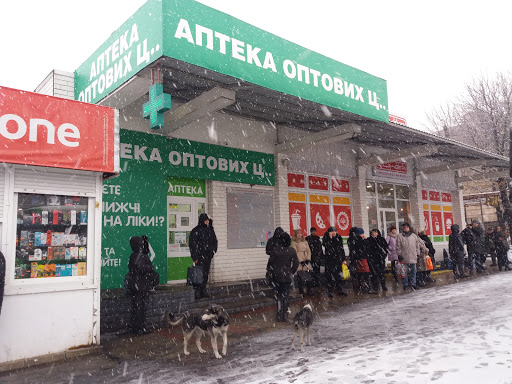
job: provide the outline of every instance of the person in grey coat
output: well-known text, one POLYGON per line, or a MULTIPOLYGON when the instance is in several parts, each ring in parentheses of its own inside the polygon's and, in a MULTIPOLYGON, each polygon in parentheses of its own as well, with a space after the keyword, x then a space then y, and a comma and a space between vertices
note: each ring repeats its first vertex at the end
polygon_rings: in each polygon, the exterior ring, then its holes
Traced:
POLYGON ((404 290, 409 286, 416 289, 416 265, 418 257, 420 254, 420 246, 418 237, 411 230, 410 223, 406 222, 403 225, 402 232, 397 236, 396 247, 399 260, 406 264, 406 273, 402 282, 404 290), (410 281, 408 275, 409 269, 411 274, 410 281))

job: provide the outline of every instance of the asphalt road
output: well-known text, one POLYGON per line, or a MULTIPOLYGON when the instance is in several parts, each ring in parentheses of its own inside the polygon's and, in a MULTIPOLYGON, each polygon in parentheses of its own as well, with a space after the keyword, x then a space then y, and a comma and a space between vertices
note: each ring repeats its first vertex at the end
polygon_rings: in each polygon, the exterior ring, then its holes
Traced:
MULTIPOLYGON (((140 358, 128 358, 91 356, 0 375, 0 383, 272 383, 465 383, 512 383, 512 291, 511 287, 512 272, 504 272, 419 291, 372 300, 364 300, 351 305, 317 313, 313 327, 312 344, 303 352, 290 350, 292 327, 279 327, 251 335, 245 334, 231 339, 227 356, 220 360, 214 359, 210 348, 205 356, 198 354, 194 343, 190 346, 191 355, 186 357, 181 354, 167 353, 160 345, 168 345, 169 349, 181 350, 181 337, 170 337, 162 343, 163 332, 147 339, 146 350, 139 342, 140 358), (157 348, 152 348, 152 341, 159 340, 157 348)), ((206 350, 207 340, 203 338, 203 346, 206 350)))

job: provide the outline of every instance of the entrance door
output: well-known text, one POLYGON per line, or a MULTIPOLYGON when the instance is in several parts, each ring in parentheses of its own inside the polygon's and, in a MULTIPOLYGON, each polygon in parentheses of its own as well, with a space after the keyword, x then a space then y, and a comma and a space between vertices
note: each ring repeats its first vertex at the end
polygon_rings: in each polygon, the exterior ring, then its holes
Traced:
POLYGON ((168 232, 168 257, 190 257, 189 244, 189 238, 191 230, 198 224, 198 219, 200 214, 205 212, 206 199, 198 198, 167 196, 168 232))
POLYGON ((380 221, 379 228, 383 237, 386 237, 386 235, 391 225, 397 226, 397 215, 395 209, 380 209, 379 220, 380 221))

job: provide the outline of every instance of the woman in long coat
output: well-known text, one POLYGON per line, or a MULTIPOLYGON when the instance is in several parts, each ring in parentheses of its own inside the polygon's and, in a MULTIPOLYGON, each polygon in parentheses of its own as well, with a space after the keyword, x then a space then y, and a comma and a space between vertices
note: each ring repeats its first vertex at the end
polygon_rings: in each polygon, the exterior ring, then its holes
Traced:
MULTIPOLYGON (((309 245, 300 229, 296 229, 292 238, 291 246, 296 250, 299 263, 299 266, 297 272, 301 271, 302 272, 311 273, 311 251, 309 245)), ((303 281, 300 273, 298 272, 297 277, 298 286, 300 294, 304 294, 304 285, 307 289, 307 295, 313 295, 311 290, 312 280, 312 274, 310 280, 303 281)))

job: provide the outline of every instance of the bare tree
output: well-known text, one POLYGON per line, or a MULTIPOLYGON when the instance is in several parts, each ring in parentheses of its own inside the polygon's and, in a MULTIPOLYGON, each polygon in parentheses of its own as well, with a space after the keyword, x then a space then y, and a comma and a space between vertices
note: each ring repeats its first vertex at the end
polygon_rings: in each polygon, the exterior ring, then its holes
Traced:
MULTIPOLYGON (((474 146, 481 149, 504 156, 509 156, 510 140, 510 130, 512 122, 512 73, 500 73, 492 78, 482 76, 476 79, 471 83, 466 84, 463 94, 448 104, 435 109, 427 116, 431 126, 431 131, 439 135, 474 146)), ((506 179, 499 179, 490 185, 493 190, 500 191, 504 211, 499 213, 502 221, 506 221, 512 229, 512 198, 510 189, 506 179)))

